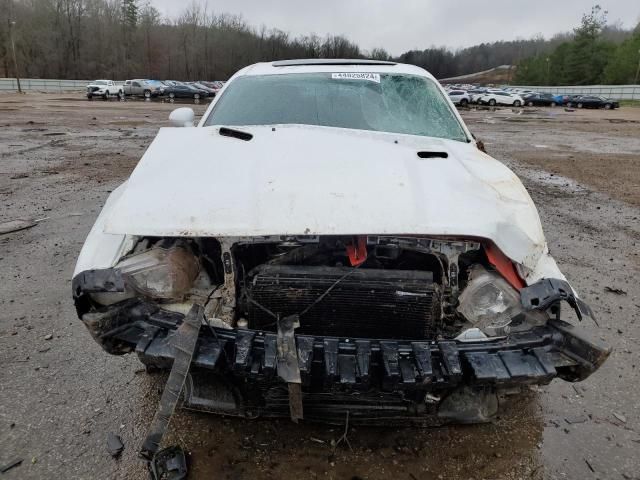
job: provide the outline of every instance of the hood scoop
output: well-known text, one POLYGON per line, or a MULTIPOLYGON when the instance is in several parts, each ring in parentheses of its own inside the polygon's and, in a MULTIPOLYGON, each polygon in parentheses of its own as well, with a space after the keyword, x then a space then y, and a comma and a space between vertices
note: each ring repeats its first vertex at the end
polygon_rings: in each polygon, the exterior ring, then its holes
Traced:
POLYGON ((221 127, 219 130, 219 135, 223 136, 235 138, 245 141, 249 141, 253 138, 253 134, 247 132, 226 127, 221 127))
POLYGON ((418 151, 417 153, 418 157, 423 159, 434 158, 448 158, 448 153, 443 151, 418 151))

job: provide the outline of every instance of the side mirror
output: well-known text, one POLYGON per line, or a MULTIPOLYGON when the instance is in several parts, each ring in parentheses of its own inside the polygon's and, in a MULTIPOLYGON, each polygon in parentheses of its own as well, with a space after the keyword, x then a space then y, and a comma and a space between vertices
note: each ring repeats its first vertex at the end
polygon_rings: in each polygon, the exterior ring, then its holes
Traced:
POLYGON ((173 126, 178 127, 194 127, 194 122, 195 114, 192 108, 186 107, 181 107, 173 110, 169 116, 169 119, 173 126))

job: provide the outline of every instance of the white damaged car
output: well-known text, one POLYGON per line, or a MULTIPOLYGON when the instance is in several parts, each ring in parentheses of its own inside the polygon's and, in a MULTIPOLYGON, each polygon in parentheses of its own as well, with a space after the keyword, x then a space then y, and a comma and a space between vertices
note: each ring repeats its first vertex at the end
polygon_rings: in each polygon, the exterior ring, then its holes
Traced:
POLYGON ((279 417, 332 422, 375 423, 483 422, 496 415, 498 394, 532 384, 546 384, 556 377, 569 381, 585 379, 604 362, 610 351, 565 320, 594 315, 566 281, 549 252, 536 208, 519 179, 506 166, 481 151, 447 95, 431 75, 418 67, 388 62, 353 60, 304 60, 255 64, 236 73, 221 91, 195 126, 193 110, 183 107, 171 113, 172 128, 162 128, 127 181, 110 195, 81 251, 73 277, 73 296, 79 317, 97 342, 110 354, 136 353, 144 364, 154 368, 178 370, 177 392, 185 383, 184 402, 188 408, 244 417, 279 417))

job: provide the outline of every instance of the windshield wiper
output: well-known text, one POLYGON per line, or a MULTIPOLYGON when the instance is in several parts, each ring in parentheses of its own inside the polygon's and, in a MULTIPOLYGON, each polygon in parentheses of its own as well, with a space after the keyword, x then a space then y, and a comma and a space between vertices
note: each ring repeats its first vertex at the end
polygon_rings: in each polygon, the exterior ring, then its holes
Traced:
POLYGON ((249 141, 253 138, 253 134, 239 130, 234 129, 226 127, 221 127, 219 130, 219 134, 223 136, 231 137, 239 139, 245 141, 249 141))

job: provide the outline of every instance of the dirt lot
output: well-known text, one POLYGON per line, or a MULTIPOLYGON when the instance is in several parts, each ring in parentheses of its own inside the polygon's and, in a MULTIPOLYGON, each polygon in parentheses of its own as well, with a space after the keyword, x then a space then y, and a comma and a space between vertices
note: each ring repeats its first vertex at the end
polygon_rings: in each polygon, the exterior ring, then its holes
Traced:
MULTIPOLYGON (((331 445, 343 434, 340 428, 266 421, 238 421, 180 411, 174 416, 166 443, 180 443, 192 452, 192 479, 216 478, 439 479, 461 478, 640 479, 640 403, 638 394, 640 349, 640 116, 640 109, 567 112, 563 109, 489 110, 463 112, 468 124, 492 154, 512 167, 522 178, 538 206, 551 249, 565 273, 594 309, 601 327, 586 322, 583 327, 616 349, 603 368, 582 384, 556 381, 512 405, 494 424, 430 429, 352 429, 348 435, 352 448, 331 445), (625 293, 608 292, 607 286, 625 293)), ((136 454, 158 401, 164 376, 146 374, 134 356, 112 357, 102 351, 74 315, 69 282, 78 252, 108 193, 128 175, 175 105, 137 101, 88 102, 79 97, 29 94, 0 96, 0 222, 22 217, 40 220, 34 228, 0 236, 0 465, 20 457, 24 462, 4 475, 8 479, 62 478, 66 479, 145 478, 144 466, 136 454), (120 460, 111 459, 104 443, 108 432, 119 433, 126 446, 120 460)), ((206 105, 195 105, 196 113, 201 115, 206 105)))

